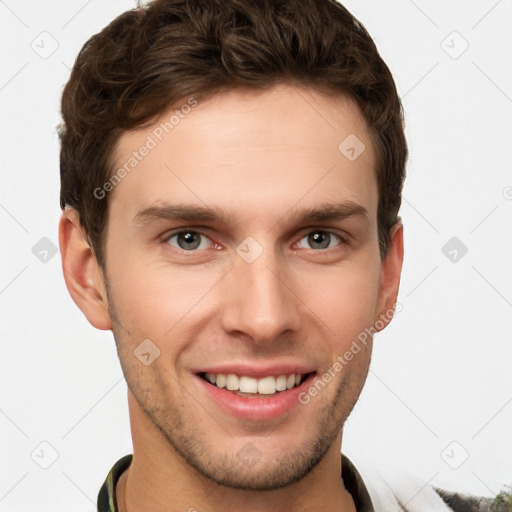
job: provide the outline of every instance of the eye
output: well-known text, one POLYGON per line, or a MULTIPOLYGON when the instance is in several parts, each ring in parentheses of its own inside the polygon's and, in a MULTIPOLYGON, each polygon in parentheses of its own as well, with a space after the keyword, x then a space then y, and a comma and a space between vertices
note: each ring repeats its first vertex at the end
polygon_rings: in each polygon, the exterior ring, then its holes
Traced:
POLYGON ((201 236, 205 240, 212 241, 205 235, 197 231, 189 230, 183 230, 172 234, 171 234, 165 238, 165 242, 179 249, 186 251, 192 251, 196 249, 207 249, 209 244, 201 240, 201 236), (176 245, 170 241, 176 239, 176 245))
POLYGON ((311 232, 301 239, 301 241, 307 238, 307 242, 313 249, 319 249, 323 250, 332 248, 340 244, 331 245, 331 243, 337 239, 343 243, 343 239, 338 235, 329 231, 320 230, 316 230, 311 232))

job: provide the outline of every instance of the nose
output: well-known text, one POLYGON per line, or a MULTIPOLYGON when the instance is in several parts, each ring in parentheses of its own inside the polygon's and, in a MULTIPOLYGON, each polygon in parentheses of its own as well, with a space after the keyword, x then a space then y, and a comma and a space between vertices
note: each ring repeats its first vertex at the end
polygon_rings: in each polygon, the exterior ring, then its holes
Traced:
POLYGON ((298 307, 302 301, 294 293, 294 279, 286 266, 286 262, 275 256, 273 251, 265 250, 255 261, 249 263, 236 255, 234 265, 224 285, 223 293, 224 299, 224 307, 222 315, 222 322, 224 330, 232 335, 243 333, 259 344, 268 344, 293 331, 299 331, 301 323, 301 316, 298 307))

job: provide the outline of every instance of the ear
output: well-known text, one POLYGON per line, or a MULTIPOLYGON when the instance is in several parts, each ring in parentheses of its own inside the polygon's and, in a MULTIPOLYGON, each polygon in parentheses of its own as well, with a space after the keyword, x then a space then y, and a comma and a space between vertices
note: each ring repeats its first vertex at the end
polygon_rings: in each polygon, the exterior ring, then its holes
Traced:
POLYGON ((59 224, 59 242, 64 279, 68 290, 73 300, 93 326, 102 330, 108 330, 112 328, 108 308, 108 304, 102 270, 98 264, 96 258, 83 233, 78 212, 71 208, 66 208, 62 213, 59 224))
POLYGON ((376 316, 374 324, 377 331, 383 330, 390 322, 393 317, 394 310, 400 310, 396 304, 399 287, 404 254, 403 239, 403 226, 400 219, 392 228, 390 232, 390 240, 387 253, 381 264, 381 270, 379 290, 376 312, 376 316))

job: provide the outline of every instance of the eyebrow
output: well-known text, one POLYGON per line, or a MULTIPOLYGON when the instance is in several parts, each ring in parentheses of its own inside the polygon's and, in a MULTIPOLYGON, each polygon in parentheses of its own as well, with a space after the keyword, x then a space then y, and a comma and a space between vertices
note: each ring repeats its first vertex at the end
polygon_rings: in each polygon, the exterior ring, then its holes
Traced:
MULTIPOLYGON (((163 220, 168 220, 188 222, 203 222, 207 223, 220 222, 227 225, 233 222, 236 217, 235 212, 230 212, 215 206, 210 207, 190 204, 174 204, 164 203, 158 206, 152 206, 142 209, 134 216, 133 223, 144 226, 154 221, 163 220)), ((306 208, 299 210, 293 208, 283 217, 288 216, 298 224, 317 222, 340 221, 350 217, 360 217, 369 222, 369 215, 367 209, 361 205, 352 201, 348 201, 341 203, 327 203, 314 207, 306 208)))

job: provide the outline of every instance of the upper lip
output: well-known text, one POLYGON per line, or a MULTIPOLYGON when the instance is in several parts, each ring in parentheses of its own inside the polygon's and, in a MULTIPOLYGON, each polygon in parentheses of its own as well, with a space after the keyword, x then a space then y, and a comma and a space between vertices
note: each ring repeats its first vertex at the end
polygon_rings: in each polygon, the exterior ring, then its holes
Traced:
POLYGON ((240 376, 247 376, 255 378, 262 378, 268 376, 276 376, 296 374, 307 374, 315 371, 315 369, 311 364, 297 363, 276 363, 257 366, 247 363, 224 363, 226 364, 211 365, 193 370, 196 373, 227 374, 234 374, 240 376))

